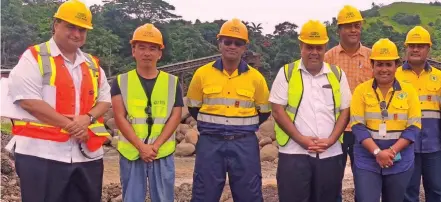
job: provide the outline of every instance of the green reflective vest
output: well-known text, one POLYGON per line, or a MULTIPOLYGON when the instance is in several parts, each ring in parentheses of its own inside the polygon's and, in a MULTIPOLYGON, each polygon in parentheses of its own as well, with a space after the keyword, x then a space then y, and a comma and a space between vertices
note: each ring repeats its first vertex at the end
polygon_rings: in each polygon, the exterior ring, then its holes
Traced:
MULTIPOLYGON (((294 62, 286 65, 285 64, 284 69, 285 73, 288 84, 288 104, 286 107, 286 112, 294 124, 296 115, 303 96, 303 82, 301 72, 299 69, 301 63, 301 59, 294 62)), ((339 67, 325 63, 326 66, 331 69, 332 73, 328 73, 327 77, 332 89, 334 105, 335 122, 337 120, 340 114, 341 99, 340 88, 341 71, 339 67)), ((277 124, 275 124, 276 140, 280 146, 285 146, 288 142, 290 138, 277 124)), ((343 135, 341 135, 339 139, 341 143, 343 141, 343 135)))
MULTIPOLYGON (((152 144, 160 135, 166 122, 170 116, 174 105, 176 93, 177 81, 177 77, 161 71, 158 76, 151 95, 151 110, 153 121, 150 135, 148 138, 149 128, 147 122, 147 115, 146 111, 148 99, 135 69, 126 73, 117 76, 117 81, 120 88, 125 108, 127 112, 127 119, 138 137, 143 141, 148 137, 147 144, 152 144)), ((123 156, 129 160, 135 160, 139 158, 139 151, 121 134, 119 133, 118 150, 123 156)), ((175 132, 158 150, 157 159, 165 157, 171 154, 175 151, 176 144, 175 137, 175 132)))

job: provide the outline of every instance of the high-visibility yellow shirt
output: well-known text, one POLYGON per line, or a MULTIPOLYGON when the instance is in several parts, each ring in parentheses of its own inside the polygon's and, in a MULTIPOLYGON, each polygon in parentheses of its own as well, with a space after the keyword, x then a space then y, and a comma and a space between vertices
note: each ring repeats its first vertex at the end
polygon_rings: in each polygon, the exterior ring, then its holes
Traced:
POLYGON ((187 95, 189 110, 198 109, 198 113, 192 113, 197 119, 199 132, 202 134, 211 134, 228 135, 254 133, 258 128, 258 124, 268 117, 270 113, 270 106, 268 101, 269 95, 269 91, 264 77, 259 71, 253 68, 242 61, 237 69, 230 75, 223 68, 221 59, 209 63, 199 68, 195 73, 189 86, 187 95))
POLYGON ((440 117, 441 101, 441 70, 431 67, 427 62, 424 69, 419 75, 412 71, 410 64, 406 62, 403 66, 398 68, 396 72, 396 77, 399 81, 411 84, 416 90, 419 96, 422 113, 422 127, 421 134, 416 137, 415 144, 415 153, 427 153, 436 152, 441 150, 441 121, 440 117))
POLYGON ((378 164, 374 155, 361 145, 364 140, 371 137, 380 149, 386 149, 395 144, 398 139, 403 138, 413 142, 415 141, 415 137, 420 134, 421 124, 421 110, 417 93, 413 87, 409 84, 400 82, 396 80, 384 98, 374 79, 372 79, 361 84, 355 89, 350 106, 352 131, 356 139, 354 146, 354 152, 355 164, 358 168, 386 175, 404 172, 412 167, 414 160, 414 144, 411 144, 400 152, 402 157, 400 161, 394 163, 393 167, 382 169, 378 164), (381 101, 388 103, 387 116, 383 118, 384 113, 380 106, 381 101), (379 133, 380 124, 386 124, 386 130, 387 132, 385 136, 379 133))

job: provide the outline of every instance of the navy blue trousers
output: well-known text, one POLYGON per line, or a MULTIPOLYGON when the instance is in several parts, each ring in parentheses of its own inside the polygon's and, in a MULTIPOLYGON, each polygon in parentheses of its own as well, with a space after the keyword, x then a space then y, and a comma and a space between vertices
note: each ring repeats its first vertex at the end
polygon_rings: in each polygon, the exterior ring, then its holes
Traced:
POLYGON ((219 201, 225 184, 226 177, 226 173, 228 173, 229 184, 232 192, 234 202, 259 202, 263 201, 262 192, 262 180, 258 140, 256 136, 252 134, 239 139, 229 140, 224 140, 214 136, 204 135, 200 135, 199 139, 196 146, 196 154, 195 167, 193 179, 192 202, 212 202, 219 201))
POLYGON ((355 176, 354 174, 355 182, 355 189, 356 195, 358 202, 380 202, 380 196, 382 202, 402 202, 404 198, 405 191, 413 172, 413 167, 407 171, 396 174, 388 175, 384 175, 377 173, 357 168, 358 167, 354 166, 355 170, 355 176))
POLYGON ((101 197, 103 173, 103 161, 102 159, 89 162, 79 163, 67 163, 50 160, 32 156, 15 153, 15 161, 16 171, 20 180, 20 183, 22 202, 101 202, 101 197))
POLYGON ((342 185, 341 180, 342 171, 343 171, 342 155, 321 159, 302 154, 289 154, 279 153, 279 158, 277 170, 277 181, 279 200, 281 202, 333 202, 337 200, 342 185))
POLYGON ((441 202, 441 151, 431 153, 415 153, 415 169, 413 175, 407 188, 404 202, 418 202, 419 200, 420 187, 421 177, 422 176, 426 202, 441 202))

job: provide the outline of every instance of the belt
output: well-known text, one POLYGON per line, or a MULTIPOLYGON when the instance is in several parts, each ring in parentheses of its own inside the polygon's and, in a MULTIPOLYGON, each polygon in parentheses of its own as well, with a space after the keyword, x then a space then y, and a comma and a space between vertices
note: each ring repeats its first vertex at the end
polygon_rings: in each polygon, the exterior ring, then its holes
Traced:
POLYGON ((208 136, 220 139, 221 140, 233 140, 240 139, 246 137, 250 135, 253 135, 251 134, 245 134, 229 135, 219 135, 207 134, 207 136, 208 136))

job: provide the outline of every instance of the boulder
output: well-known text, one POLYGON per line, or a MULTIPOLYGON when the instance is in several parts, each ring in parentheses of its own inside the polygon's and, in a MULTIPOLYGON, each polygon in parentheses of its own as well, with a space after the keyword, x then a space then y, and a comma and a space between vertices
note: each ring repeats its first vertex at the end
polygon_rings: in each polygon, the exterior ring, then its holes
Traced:
POLYGON ((108 108, 110 109, 103 115, 104 123, 105 123, 110 119, 114 117, 114 114, 112 108, 108 108))
POLYGON ((264 137, 263 139, 259 141, 259 145, 263 147, 264 146, 268 144, 271 144, 272 142, 271 138, 267 137, 264 137))
POLYGON ((179 143, 176 147, 175 155, 178 156, 191 156, 195 151, 195 146, 193 144, 187 143, 179 143))
POLYGON ((109 121, 108 119, 106 123, 105 121, 105 125, 111 130, 113 130, 117 129, 117 128, 114 118, 110 118, 109 121))
POLYGON ((260 160, 263 161, 271 161, 271 162, 275 160, 278 156, 278 148, 272 145, 273 144, 267 144, 269 145, 265 145, 260 151, 260 160))
POLYGON ((272 144, 274 146, 278 148, 279 148, 279 143, 278 145, 277 141, 273 141, 272 144))
POLYGON ((176 140, 178 143, 182 141, 185 137, 185 135, 179 132, 177 132, 176 135, 176 140))
POLYGON ((193 144, 195 146, 198 140, 198 132, 196 130, 192 129, 190 129, 185 135, 186 142, 189 143, 193 144))

